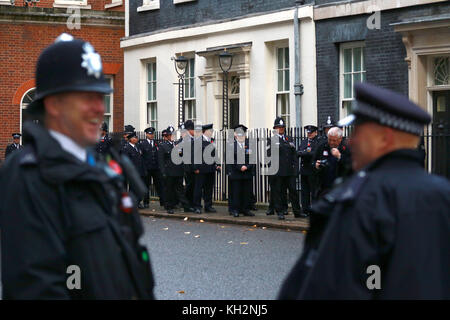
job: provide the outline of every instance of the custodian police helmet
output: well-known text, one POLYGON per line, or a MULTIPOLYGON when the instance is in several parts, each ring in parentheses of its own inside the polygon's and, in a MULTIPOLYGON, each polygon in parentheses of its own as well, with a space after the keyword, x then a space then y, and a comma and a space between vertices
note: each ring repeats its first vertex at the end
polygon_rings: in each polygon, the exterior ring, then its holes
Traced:
POLYGON ((57 38, 54 43, 45 49, 41 54, 37 63, 35 76, 36 84, 36 91, 35 98, 28 108, 32 112, 37 111, 42 104, 42 99, 49 95, 65 92, 78 91, 97 92, 106 94, 113 91, 109 84, 104 78, 102 64, 100 55, 96 52, 91 44, 80 39, 76 39, 65 33, 57 38))
POLYGON ((273 127, 274 129, 278 127, 286 127, 286 125, 283 119, 284 118, 278 117, 277 117, 274 122, 274 127, 273 127))

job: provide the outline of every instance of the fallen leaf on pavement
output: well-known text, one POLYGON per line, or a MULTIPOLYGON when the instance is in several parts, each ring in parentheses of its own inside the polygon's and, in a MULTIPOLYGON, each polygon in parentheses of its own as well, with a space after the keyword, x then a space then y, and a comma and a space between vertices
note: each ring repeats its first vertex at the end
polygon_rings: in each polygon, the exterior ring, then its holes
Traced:
POLYGON ((266 227, 262 227, 263 230, 268 229, 266 227))
POLYGON ((247 242, 242 242, 239 244, 243 245, 247 245, 249 243, 247 242))
POLYGON ((258 226, 256 224, 252 226, 255 228, 258 226))
POLYGON ((221 228, 225 228, 225 226, 221 226, 221 228))
POLYGON ((195 238, 199 238, 201 236, 199 235, 195 235, 195 238))
POLYGON ((184 294, 186 292, 182 290, 180 291, 176 291, 180 294, 184 294))
POLYGON ((248 231, 255 231, 255 229, 248 229, 248 231))
POLYGON ((304 233, 302 234, 306 234, 308 232, 304 230, 300 232, 304 233))
POLYGON ((203 223, 205 221, 201 219, 200 222, 203 223))
POLYGON ((162 229, 164 230, 168 230, 168 227, 164 228, 162 229))
POLYGON ((230 244, 234 242, 232 241, 227 242, 230 244))
POLYGON ((185 232, 183 233, 189 235, 191 232, 185 232))
POLYGON ((188 219, 188 217, 186 217, 185 216, 184 221, 187 221, 188 219))

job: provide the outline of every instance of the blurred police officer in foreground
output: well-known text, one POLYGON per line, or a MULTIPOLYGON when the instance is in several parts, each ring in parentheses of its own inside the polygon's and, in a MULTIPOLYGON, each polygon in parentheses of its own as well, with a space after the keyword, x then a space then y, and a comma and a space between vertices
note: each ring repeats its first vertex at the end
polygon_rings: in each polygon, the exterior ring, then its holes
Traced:
MULTIPOLYGON (((127 138, 128 142, 124 145, 122 150, 122 154, 126 156, 130 159, 144 184, 147 179, 146 174, 147 174, 141 149, 138 144, 139 140, 135 132, 131 132, 133 133, 128 134, 127 138)), ((142 199, 139 199, 138 209, 143 209, 144 205, 139 202, 145 198, 145 194, 142 199)), ((146 193, 148 197, 148 189, 146 193)))
POLYGON ((235 140, 232 148, 230 148, 233 152, 233 163, 227 165, 227 174, 229 178, 229 212, 235 217, 239 217, 240 212, 246 216, 254 216, 254 214, 249 210, 251 198, 253 177, 255 174, 255 164, 250 164, 250 157, 253 152, 250 148, 249 141, 246 137, 245 132, 247 131, 247 127, 241 124, 235 127, 235 140))
POLYGON ((5 159, 13 152, 22 148, 22 145, 20 145, 20 140, 21 134, 19 133, 13 133, 12 135, 13 139, 13 143, 7 146, 5 152, 5 159))
POLYGON ((305 126, 307 138, 303 139, 299 147, 298 155, 301 159, 300 176, 301 174, 301 196, 302 210, 301 217, 306 217, 310 214, 311 200, 311 194, 315 185, 313 179, 314 179, 313 170, 313 158, 318 146, 320 142, 317 136, 318 127, 311 125, 305 126))
POLYGON ((133 178, 136 174, 133 168, 121 158, 110 154, 108 162, 95 159, 89 150, 97 143, 104 110, 103 95, 112 91, 103 75, 100 57, 89 43, 75 39, 64 33, 50 46, 43 51, 37 62, 35 100, 28 108, 35 116, 40 118, 40 124, 30 122, 24 123, 24 137, 27 142, 26 147, 12 155, 1 169, 0 184, 2 191, 0 198, 1 239, 3 298, 8 299, 144 299, 153 298, 153 282, 148 252, 139 242, 143 232, 140 217, 136 209, 136 194, 142 192, 142 185, 136 184, 133 178), (128 193, 124 186, 125 175, 130 182, 133 192, 128 193))
POLYGON ((318 198, 326 193, 331 189, 338 178, 344 178, 348 176, 352 173, 351 166, 351 156, 350 149, 345 138, 343 136, 343 130, 338 127, 333 127, 328 132, 328 141, 319 145, 313 158, 315 187, 314 188, 314 198, 318 198))
POLYGON ((169 214, 173 214, 177 203, 180 202, 183 207, 185 212, 192 212, 193 208, 190 205, 188 200, 185 195, 183 184, 184 169, 183 164, 175 164, 172 160, 172 149, 177 148, 180 156, 182 155, 182 149, 179 145, 174 143, 173 136, 174 131, 173 127, 169 127, 162 132, 164 141, 160 145, 158 152, 158 159, 162 176, 164 181, 163 184, 165 188, 165 208, 169 214))
POLYGON ((103 123, 100 130, 100 140, 97 144, 96 147, 96 151, 101 154, 107 154, 109 150, 113 143, 111 138, 108 135, 108 126, 104 121, 103 123))
POLYGON ((309 230, 302 255, 286 280, 279 295, 283 299, 450 299, 450 218, 449 214, 450 200, 450 183, 446 179, 426 173, 421 166, 421 157, 417 147, 422 128, 432 120, 429 114, 402 95, 367 84, 356 84, 355 89, 357 103, 351 116, 342 120, 342 125, 354 124, 351 141, 353 167, 356 172, 352 178, 333 190, 313 206, 309 230))
MULTIPOLYGON (((142 151, 143 159, 146 171, 146 180, 145 180, 148 190, 150 187, 151 181, 152 179, 159 197, 160 205, 164 207, 164 193, 161 186, 161 176, 159 168, 158 159, 158 154, 159 144, 154 139, 155 128, 149 127, 144 130, 146 138, 139 143, 139 147, 142 151)), ((149 208, 149 194, 148 192, 144 198, 144 207, 149 208)))
POLYGON ((201 137, 202 141, 201 150, 203 156, 201 164, 194 164, 195 181, 194 198, 194 205, 195 213, 200 213, 202 208, 201 203, 202 196, 204 200, 204 208, 205 212, 210 213, 217 212, 212 206, 213 190, 215 182, 215 173, 220 170, 220 166, 215 162, 216 150, 214 140, 212 136, 213 132, 213 124, 203 125, 202 128, 203 136, 201 137), (208 163, 205 155, 212 157, 212 163, 208 163))
MULTIPOLYGON (((275 129, 276 133, 274 133, 274 140, 278 147, 279 155, 279 165, 278 170, 275 174, 271 176, 271 190, 273 198, 274 208, 277 213, 279 219, 282 220, 287 213, 287 190, 289 185, 290 177, 294 174, 297 156, 295 146, 293 142, 293 139, 285 134, 286 126, 284 121, 281 117, 277 117, 275 120, 273 129, 275 129)), ((269 144, 268 157, 272 155, 271 143, 268 140, 269 144)))

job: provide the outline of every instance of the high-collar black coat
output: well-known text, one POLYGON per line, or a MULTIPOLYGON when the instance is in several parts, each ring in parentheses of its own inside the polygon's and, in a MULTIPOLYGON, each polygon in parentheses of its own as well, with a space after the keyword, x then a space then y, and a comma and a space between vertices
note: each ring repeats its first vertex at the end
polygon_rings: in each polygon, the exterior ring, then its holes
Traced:
POLYGON ((126 143, 128 144, 125 144, 123 149, 122 154, 128 156, 131 161, 134 165, 136 169, 141 177, 145 177, 146 175, 146 171, 143 157, 142 152, 139 148, 138 144, 136 144, 134 148, 130 143, 126 143))
MULTIPOLYGON (((276 135, 268 140, 267 151, 268 156, 271 157, 274 149, 278 147, 278 171, 273 175, 278 176, 295 176, 298 170, 298 157, 294 142, 292 138, 285 135, 282 137, 276 135), (274 146, 271 144, 274 143, 274 146)), ((274 161, 271 161, 270 166, 275 165, 274 161)))
POLYGON ((421 155, 415 150, 399 150, 385 155, 354 175, 342 185, 334 189, 322 199, 313 205, 310 226, 302 255, 286 279, 279 296, 282 299, 450 299, 450 214, 450 182, 444 178, 428 174, 421 166, 421 155), (370 276, 374 274, 370 266, 378 266, 380 271, 381 289, 370 290, 367 285, 370 276))
POLYGON ((125 212, 121 209, 122 195, 126 191, 120 171, 115 163, 107 164, 98 159, 96 167, 80 161, 62 149, 45 128, 33 123, 26 123, 23 128, 30 140, 21 151, 13 154, 0 169, 0 210, 3 299, 145 299, 153 297, 153 279, 145 247, 138 243, 143 231, 135 197, 131 193, 130 212, 125 212), (81 289, 68 290, 66 283, 69 277, 68 266, 79 266, 81 273, 81 289), (113 167, 118 174, 111 175, 113 167))
POLYGON ((142 152, 143 159, 146 170, 157 170, 159 169, 158 160, 158 155, 159 143, 154 140, 148 141, 150 140, 144 139, 146 140, 142 140, 139 144, 139 148, 142 152))
POLYGON ((13 142, 12 144, 8 145, 5 150, 5 158, 9 156, 12 152, 19 150, 23 148, 23 146, 19 144, 17 148, 13 142))

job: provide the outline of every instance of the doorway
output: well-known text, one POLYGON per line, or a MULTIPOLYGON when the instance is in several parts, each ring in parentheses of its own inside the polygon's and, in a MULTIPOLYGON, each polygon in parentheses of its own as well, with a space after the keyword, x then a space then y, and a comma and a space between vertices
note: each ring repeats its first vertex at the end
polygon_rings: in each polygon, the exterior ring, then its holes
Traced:
POLYGON ((433 94, 433 121, 432 130, 432 172, 446 177, 450 180, 450 125, 450 90, 444 91, 435 91, 433 94))
POLYGON ((239 99, 230 99, 229 102, 230 102, 229 119, 229 126, 230 128, 234 128, 239 125, 239 99))

